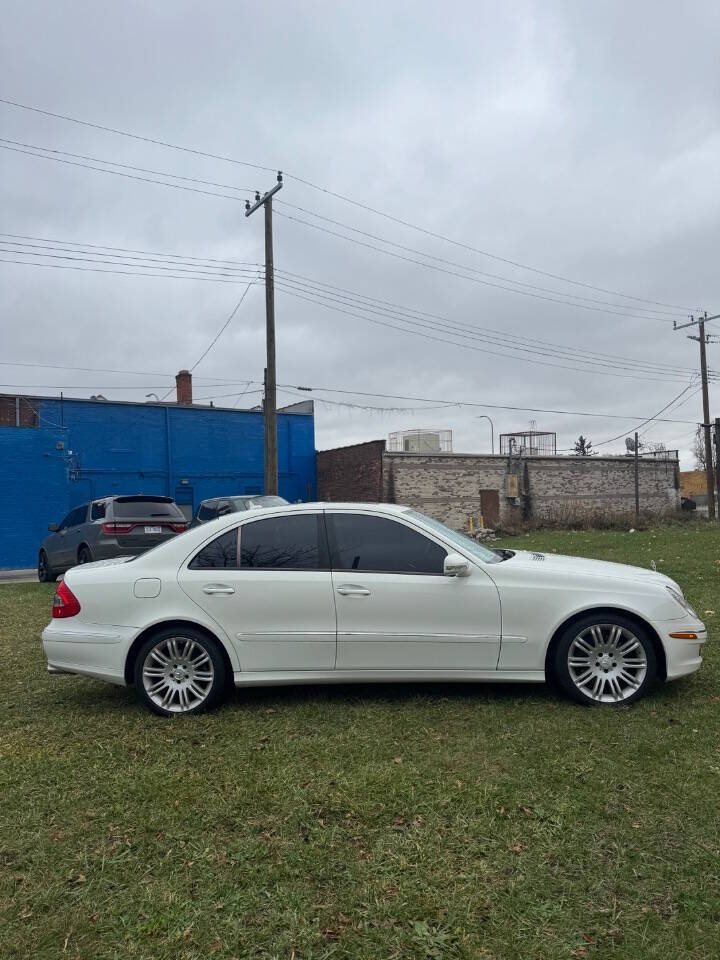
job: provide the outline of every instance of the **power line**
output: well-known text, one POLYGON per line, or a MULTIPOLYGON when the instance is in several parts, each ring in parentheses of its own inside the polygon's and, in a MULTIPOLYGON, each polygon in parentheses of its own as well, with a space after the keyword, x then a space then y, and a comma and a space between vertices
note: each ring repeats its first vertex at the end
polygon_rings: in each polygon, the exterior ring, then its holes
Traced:
MULTIPOLYGON (((286 201, 277 201, 284 206, 301 212, 307 215, 350 231, 364 237, 375 240, 405 252, 415 254, 445 265, 468 271, 477 275, 500 281, 539 292, 548 293, 596 304, 617 307, 623 310, 629 309, 626 305, 536 285, 479 270, 471 266, 436 256, 406 245, 400 244, 381 236, 359 229, 340 221, 327 217, 286 201)), ((679 315, 686 316, 686 312, 663 310, 650 307, 633 307, 633 309, 654 314, 665 314, 671 317, 679 315)))
MULTIPOLYGON (((245 193, 254 193, 254 189, 250 187, 242 187, 232 184, 220 183, 173 173, 151 169, 76 153, 34 144, 29 144, 22 142, 0 137, 0 144, 5 144, 16 147, 37 151, 46 154, 60 155, 74 159, 103 164, 137 172, 151 174, 203 185, 235 190, 245 193)), ((48 159, 56 159, 56 157, 42 157, 48 159)))
MULTIPOLYGON (((391 323, 364 314, 360 314, 322 301, 311 296, 295 292, 286 287, 284 283, 276 282, 277 287, 285 294, 326 308, 346 315, 405 333, 410 333, 417 336, 437 342, 458 346, 488 355, 514 359, 523 359, 534 364, 587 373, 589 370, 537 359, 529 360, 525 358, 513 357, 505 353, 491 350, 428 333, 391 323)), ((603 371, 604 375, 646 381, 665 382, 666 378, 661 381, 650 377, 639 377, 635 375, 617 373, 610 371, 603 371)))
MULTIPOLYGON (((73 166, 122 177, 128 179, 152 183, 179 190, 196 193, 219 198, 237 201, 244 201, 242 197, 218 193, 180 184, 170 183, 155 179, 127 173, 117 170, 112 170, 58 157, 37 153, 0 143, 0 149, 22 154, 40 159, 48 160, 73 166)), ((174 176, 171 174, 162 174, 168 176, 174 176)), ((112 161, 98 161, 108 163, 112 161)), ((252 192, 248 188, 247 192, 252 192)))
POLYGON ((148 137, 57 113, 24 104, 5 98, 0 98, 0 102, 17 108, 88 127, 97 129, 117 135, 195 155, 231 163, 249 168, 265 171, 275 172, 276 168, 257 164, 178 145, 165 141, 148 137))
MULTIPOLYGON (((284 175, 307 187, 347 203, 429 237, 445 242, 487 258, 549 278, 608 295, 692 313, 693 308, 637 296, 598 286, 540 269, 527 264, 497 255, 422 227, 402 218, 394 216, 363 202, 321 186, 311 181, 292 174, 284 175)), ((36 107, 6 98, 0 98, 0 102, 13 107, 125 137, 187 153, 254 169, 275 172, 277 166, 270 167, 226 156, 179 145, 171 142, 145 136, 36 107)))
POLYGON ((622 368, 645 373, 663 373, 666 379, 672 374, 682 372, 667 365, 656 365, 645 361, 629 360, 616 356, 594 355, 541 341, 515 337, 475 325, 450 321, 445 318, 437 318, 441 323, 427 321, 421 318, 435 315, 380 306, 385 302, 370 297, 372 304, 367 304, 362 296, 324 290, 312 281, 306 282, 282 278, 277 282, 284 285, 286 292, 294 291, 318 297, 325 301, 340 304, 381 316, 433 330, 443 330, 452 335, 505 347, 510 350, 535 355, 565 358, 578 361, 591 366, 610 367, 614 369, 622 368))
POLYGON ((0 232, 0 237, 6 237, 15 240, 35 241, 53 245, 79 247, 98 250, 108 250, 114 253, 139 254, 179 259, 183 261, 200 261, 206 264, 212 263, 231 266, 243 266, 256 267, 261 265, 257 262, 232 260, 226 260, 215 258, 205 258, 189 255, 129 248, 115 247, 71 240, 60 240, 42 237, 4 233, 0 232))
MULTIPOLYGON (((510 349, 534 352, 531 347, 539 346, 552 349, 552 356, 561 355, 573 359, 581 358, 582 362, 625 367, 635 367, 649 372, 668 371, 674 373, 690 370, 664 363, 645 361, 605 354, 574 350, 564 345, 510 334, 506 332, 450 320, 445 317, 363 294, 287 271, 278 270, 296 290, 310 288, 311 292, 327 296, 327 289, 345 301, 349 300, 360 309, 368 309, 367 303, 391 308, 389 312, 404 319, 408 316, 415 321, 419 317, 439 320, 444 325, 472 334, 482 333, 487 336, 475 337, 487 342, 507 344, 510 349)), ((144 268, 145 264, 171 264, 171 269, 182 270, 181 263, 191 268, 188 272, 208 272, 201 269, 204 265, 221 277, 234 273, 248 275, 251 271, 247 267, 258 268, 257 263, 184 256, 179 254, 144 251, 73 241, 59 241, 41 237, 25 237, 21 235, 0 233, 0 237, 5 236, 18 239, 0 240, 0 244, 26 247, 39 252, 11 251, 32 256, 50 256, 50 251, 68 251, 78 255, 89 252, 94 255, 90 258, 74 257, 88 262, 109 263, 114 254, 95 252, 101 250, 121 251, 121 261, 131 260, 139 261, 144 268), (236 264, 223 271, 215 264, 236 264), (41 246, 37 243, 19 242, 25 239, 52 246, 41 246), (189 263, 190 259, 200 262, 200 266, 189 263), (169 257, 177 259, 179 263, 173 264, 169 257), (89 251, 74 248, 89 247, 89 251), (145 256, 132 256, 135 252, 145 256), (72 246, 59 246, 64 243, 72 246)))
POLYGON ((93 250, 85 250, 59 246, 40 247, 32 244, 23 244, 13 241, 0 240, 0 252, 21 256, 101 263, 141 267, 147 264, 151 265, 148 269, 193 273, 225 277, 253 273, 252 267, 223 267, 206 264, 193 265, 184 261, 173 262, 172 260, 153 257, 144 257, 127 254, 103 254, 93 250), (59 255, 56 251, 63 251, 73 256, 59 255), (88 257, 78 256, 83 253, 92 255, 88 257), (126 263, 129 259, 139 263, 126 263), (159 264, 169 264, 170 266, 156 266, 159 264), (21 249, 11 249, 16 246, 21 249), (115 256, 115 260, 109 259, 115 256))
POLYGON ((326 288, 333 292, 348 294, 350 298, 390 307, 413 316, 425 317, 476 331, 482 331, 507 340, 553 348, 556 353, 558 351, 576 355, 581 352, 585 355, 611 361, 615 364, 619 361, 657 370, 692 373, 694 368, 679 367, 661 362, 647 361, 590 351, 571 350, 568 346, 537 339, 525 337, 492 328, 472 324, 453 322, 446 317, 374 297, 288 271, 277 269, 278 273, 297 282, 306 281, 307 285, 319 288, 326 288))
MULTIPOLYGON (((198 281, 233 284, 241 284, 243 279, 224 279, 220 275, 208 276, 180 276, 171 274, 131 271, 86 267, 69 264, 46 263, 34 261, 27 261, 0 257, 0 262, 44 268, 49 268, 121 275, 127 276, 198 281)), ((89 261, 93 262, 108 262, 106 261, 89 261)))
POLYGON ((235 316, 254 282, 250 281, 228 317, 216 335, 206 349, 189 369, 192 372, 207 355, 223 334, 235 316))
MULTIPOLYGON (((279 386, 307 394, 319 392, 335 394, 428 403, 443 404, 462 407, 505 410, 513 412, 528 412, 608 419, 633 420, 641 419, 641 415, 617 414, 571 410, 540 408, 528 408, 520 406, 494 404, 475 401, 453 400, 401 395, 354 390, 346 388, 331 388, 320 386, 300 386, 292 384, 284 383, 279 386)), ((661 418, 657 414, 645 419, 644 424, 654 419, 659 422, 676 423, 696 425, 697 421, 661 418)), ((674 398, 667 406, 671 405, 678 398, 674 398)), ((684 393, 690 387, 686 387, 684 393)))
POLYGON ((318 224, 276 210, 277 215, 289 220, 312 228, 332 236, 381 253, 394 258, 432 270, 490 287, 549 302, 553 302, 601 313, 619 316, 625 319, 638 319, 642 320, 655 319, 670 322, 669 318, 655 318, 610 310, 581 303, 576 303, 539 294, 503 286, 494 282, 454 271, 434 264, 428 263, 387 250, 377 246, 331 230, 318 224))
MULTIPOLYGON (((642 427, 651 422, 659 419, 660 414, 668 410, 673 404, 687 393, 695 384, 691 383, 685 387, 683 391, 667 404, 656 414, 646 419, 641 423, 617 436, 592 444, 596 447, 608 444, 616 441, 636 432, 642 427)), ((664 420, 663 422, 687 422, 683 421, 664 420)))

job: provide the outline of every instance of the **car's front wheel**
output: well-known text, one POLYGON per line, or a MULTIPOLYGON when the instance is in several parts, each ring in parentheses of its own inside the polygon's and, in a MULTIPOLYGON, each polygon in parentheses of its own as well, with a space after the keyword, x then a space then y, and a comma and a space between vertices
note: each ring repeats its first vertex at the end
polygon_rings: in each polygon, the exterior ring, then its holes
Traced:
POLYGON ((656 682, 658 671, 655 649, 646 631, 632 620, 616 615, 599 617, 591 615, 575 623, 565 630, 555 648, 552 660, 553 673, 562 689, 577 701, 588 704, 609 704, 630 703, 645 695, 656 682))
POLYGON ((220 701, 226 688, 227 674, 224 658, 216 642, 200 631, 189 628, 170 628, 154 634, 143 644, 136 659, 134 678, 138 697, 150 710, 165 716, 193 713, 209 709, 220 701))

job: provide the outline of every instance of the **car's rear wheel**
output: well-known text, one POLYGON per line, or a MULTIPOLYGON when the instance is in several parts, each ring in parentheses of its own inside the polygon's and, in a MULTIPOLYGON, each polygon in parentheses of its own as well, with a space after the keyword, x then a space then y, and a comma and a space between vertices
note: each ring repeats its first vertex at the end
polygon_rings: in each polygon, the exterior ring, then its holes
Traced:
POLYGON ((51 582, 55 581, 57 575, 50 565, 46 552, 41 549, 38 559, 38 580, 41 582, 51 582))
POLYGON ((618 615, 606 616, 591 615, 575 623, 565 630, 555 648, 552 660, 553 673, 562 689, 577 701, 587 704, 626 704, 643 697, 658 679, 657 658, 653 644, 645 630, 635 622, 618 615))
POLYGON ((189 628, 170 628, 155 634, 144 643, 136 659, 134 680, 138 697, 150 710, 165 716, 194 713, 209 709, 219 702, 226 690, 227 672, 224 658, 216 642, 200 631, 189 628))
POLYGON ((78 552, 78 564, 81 565, 86 564, 92 562, 92 556, 88 546, 82 545, 78 552))

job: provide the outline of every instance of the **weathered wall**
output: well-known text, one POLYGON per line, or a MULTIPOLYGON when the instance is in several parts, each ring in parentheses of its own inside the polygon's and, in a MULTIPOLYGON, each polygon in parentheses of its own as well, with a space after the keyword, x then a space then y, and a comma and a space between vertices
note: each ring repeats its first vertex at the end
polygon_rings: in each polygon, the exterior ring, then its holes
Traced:
MULTIPOLYGON (((261 493, 264 487, 263 420, 262 412, 167 404, 139 404, 44 398, 20 398, 20 427, 16 426, 15 397, 0 405, 5 420, 0 420, 0 568, 33 566, 48 523, 59 522, 72 507, 102 496, 140 493, 170 495, 190 514, 202 499, 233 493, 261 493)), ((314 416, 281 412, 277 413, 279 493, 291 501, 316 499, 314 416)))
MULTIPOLYGON (((501 524, 514 523, 524 518, 530 521, 570 518, 584 511, 593 511, 614 514, 631 514, 634 510, 634 459, 629 457, 569 457, 563 456, 514 459, 499 456, 447 454, 434 455, 385 454, 383 460, 384 499, 410 505, 458 529, 467 529, 469 516, 477 523, 482 510, 482 490, 499 490, 501 524), (518 475, 518 498, 508 496, 508 474, 518 475)), ((639 462, 640 505, 643 512, 659 513, 677 509, 679 502, 677 484, 678 462, 643 458, 639 462)))
POLYGON ((351 502, 379 502, 383 500, 382 459, 385 446, 385 440, 377 440, 329 450, 316 452, 316 461, 318 497, 322 501, 351 502))

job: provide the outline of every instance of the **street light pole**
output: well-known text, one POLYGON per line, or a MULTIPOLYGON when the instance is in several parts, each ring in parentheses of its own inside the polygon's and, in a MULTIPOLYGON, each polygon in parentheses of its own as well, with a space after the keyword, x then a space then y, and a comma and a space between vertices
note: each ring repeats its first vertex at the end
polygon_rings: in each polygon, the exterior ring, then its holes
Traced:
POLYGON ((492 419, 487 415, 481 415, 475 418, 478 419, 487 419, 490 425, 491 433, 491 453, 494 454, 494 427, 492 419))

